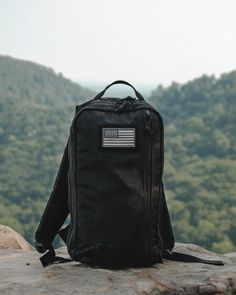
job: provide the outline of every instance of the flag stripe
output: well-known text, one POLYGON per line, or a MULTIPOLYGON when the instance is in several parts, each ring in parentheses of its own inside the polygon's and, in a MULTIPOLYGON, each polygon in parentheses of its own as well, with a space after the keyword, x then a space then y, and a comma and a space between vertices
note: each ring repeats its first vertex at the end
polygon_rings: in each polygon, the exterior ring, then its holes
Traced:
POLYGON ((102 146, 105 147, 135 147, 135 128, 102 128, 102 146))

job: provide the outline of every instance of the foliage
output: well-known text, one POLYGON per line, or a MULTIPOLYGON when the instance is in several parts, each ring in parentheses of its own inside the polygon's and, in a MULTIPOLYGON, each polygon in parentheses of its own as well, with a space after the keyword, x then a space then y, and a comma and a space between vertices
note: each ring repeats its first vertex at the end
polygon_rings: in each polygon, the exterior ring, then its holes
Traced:
POLYGON ((164 118, 165 126, 165 167, 164 176, 166 192, 173 222, 174 230, 178 241, 195 243, 214 251, 223 252, 236 250, 236 228, 235 224, 236 212, 236 127, 236 72, 222 75, 218 80, 213 76, 208 77, 206 75, 182 85, 175 83, 166 88, 159 86, 151 93, 150 103, 156 106, 164 118))
MULTIPOLYGON (((165 124, 165 162, 164 179, 167 198, 177 241, 196 243, 214 251, 223 252, 236 250, 236 228, 235 224, 236 210, 235 197, 236 185, 236 72, 222 75, 218 80, 213 76, 204 76, 182 85, 175 83, 166 88, 160 85, 153 91, 149 100, 162 114, 165 124)), ((74 114, 75 105, 92 97, 91 92, 47 68, 36 64, 0 56, 0 219, 0 223, 10 225, 26 237, 29 242, 33 242, 35 230, 45 206, 52 188, 69 132, 70 123, 74 114)))
POLYGON ((57 75, 50 69, 28 62, 0 56, 0 163, 1 167, 0 174, 0 223, 9 225, 25 236, 28 241, 33 242, 35 230, 43 211, 53 185, 69 133, 69 126, 75 110, 75 105, 91 96, 92 92, 64 78, 61 74, 57 75))

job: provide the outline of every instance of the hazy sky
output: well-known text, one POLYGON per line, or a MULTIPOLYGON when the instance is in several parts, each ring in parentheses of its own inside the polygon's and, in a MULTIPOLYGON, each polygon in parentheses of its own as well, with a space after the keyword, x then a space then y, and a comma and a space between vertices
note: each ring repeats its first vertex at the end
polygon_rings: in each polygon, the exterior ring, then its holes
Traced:
POLYGON ((108 83, 115 79, 122 78, 138 84, 156 85, 160 83, 167 85, 174 81, 183 82, 205 73, 218 75, 222 73, 236 69, 236 0, 98 0, 0 0, 0 54, 7 55, 36 62, 51 67, 56 71, 74 80, 87 83, 90 81, 98 83, 103 82, 108 83))

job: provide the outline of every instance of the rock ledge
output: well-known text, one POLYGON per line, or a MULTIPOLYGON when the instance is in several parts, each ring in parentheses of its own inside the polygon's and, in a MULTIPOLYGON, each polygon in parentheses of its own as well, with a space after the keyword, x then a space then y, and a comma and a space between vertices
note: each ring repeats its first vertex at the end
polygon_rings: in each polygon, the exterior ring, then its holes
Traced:
MULTIPOLYGON (((156 264, 148 268, 133 268, 122 270, 110 270, 98 268, 92 268, 82 264, 73 262, 52 265, 43 269, 38 259, 40 255, 30 247, 30 249, 19 250, 15 249, 0 249, 0 294, 3 295, 61 295, 124 295, 154 295, 171 294, 176 295, 187 294, 191 295, 198 294, 236 294, 236 253, 229 253, 225 255, 217 255, 196 245, 176 243, 175 251, 186 253, 206 258, 223 259, 225 266, 217 266, 204 264, 177 262, 165 260, 163 264, 156 264)), ((58 254, 66 256, 68 255, 65 247, 57 250, 58 254)), ((0 241, 2 238, 2 233, 0 230, 0 241)))

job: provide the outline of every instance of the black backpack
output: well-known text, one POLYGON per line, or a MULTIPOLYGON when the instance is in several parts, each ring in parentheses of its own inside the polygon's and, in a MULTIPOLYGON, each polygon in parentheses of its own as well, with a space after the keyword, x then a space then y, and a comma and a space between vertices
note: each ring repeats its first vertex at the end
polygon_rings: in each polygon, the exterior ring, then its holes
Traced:
POLYGON ((67 260, 56 256, 52 244, 54 238, 58 233, 63 239, 67 246, 69 254, 72 259, 89 265, 110 268, 139 267, 149 266, 166 259, 223 265, 221 261, 204 260, 199 258, 184 254, 172 252, 175 241, 166 202, 162 180, 164 161, 164 152, 163 141, 164 135, 162 118, 158 111, 148 104, 143 97, 132 85, 125 81, 119 80, 109 85, 93 99, 76 107, 76 112, 70 128, 70 134, 50 198, 35 235, 36 241, 36 249, 41 253, 48 252, 41 257, 42 265, 46 266, 54 262, 63 262, 67 260), (103 97, 104 93, 110 86, 119 83, 125 84, 133 88, 137 98, 128 97, 123 99, 103 97), (70 223, 65 229, 60 229, 69 214, 70 223))

